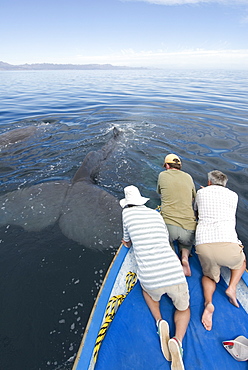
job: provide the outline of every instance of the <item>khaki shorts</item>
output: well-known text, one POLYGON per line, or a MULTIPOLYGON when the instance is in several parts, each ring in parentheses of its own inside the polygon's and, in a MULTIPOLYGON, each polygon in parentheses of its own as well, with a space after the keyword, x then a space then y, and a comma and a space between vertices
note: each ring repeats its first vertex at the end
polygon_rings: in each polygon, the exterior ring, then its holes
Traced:
POLYGON ((179 284, 165 287, 156 289, 154 290, 149 290, 145 289, 142 285, 142 289, 147 292, 151 298, 155 301, 160 301, 161 297, 163 294, 167 294, 171 299, 173 303, 173 304, 177 310, 182 311, 186 310, 189 306, 189 295, 188 284, 186 283, 181 283, 183 284, 179 284))
POLYGON ((240 269, 242 265, 245 260, 245 255, 243 251, 243 246, 236 243, 224 242, 219 242, 215 243, 211 243, 201 244, 196 246, 196 252, 198 255, 203 271, 203 275, 208 277, 218 283, 220 279, 220 267, 224 266, 234 270, 240 269))
POLYGON ((183 249, 187 249, 190 253, 195 240, 195 230, 187 230, 175 225, 166 224, 169 234, 169 238, 170 244, 173 250, 175 251, 174 244, 173 246, 173 241, 177 241, 179 250, 180 254, 182 250, 183 249))

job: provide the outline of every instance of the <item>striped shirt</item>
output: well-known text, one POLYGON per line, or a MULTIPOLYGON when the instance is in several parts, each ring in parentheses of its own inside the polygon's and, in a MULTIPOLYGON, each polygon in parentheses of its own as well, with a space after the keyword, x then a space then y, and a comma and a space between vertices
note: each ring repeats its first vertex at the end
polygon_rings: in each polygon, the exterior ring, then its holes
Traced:
POLYGON ((135 206, 124 209, 122 214, 123 224, 123 240, 127 242, 131 240, 138 268, 137 269, 137 276, 144 288, 148 290, 152 290, 181 283, 185 283, 186 281, 181 264, 177 256, 169 244, 168 233, 166 226, 161 215, 156 211, 144 206, 135 206))
POLYGON ((241 243, 238 239, 237 234, 235 229, 236 225, 236 211, 238 200, 238 195, 234 192, 225 187, 217 185, 211 185, 197 191, 195 206, 195 210, 198 210, 198 214, 199 218, 196 230, 196 245, 207 243, 224 242, 241 243))

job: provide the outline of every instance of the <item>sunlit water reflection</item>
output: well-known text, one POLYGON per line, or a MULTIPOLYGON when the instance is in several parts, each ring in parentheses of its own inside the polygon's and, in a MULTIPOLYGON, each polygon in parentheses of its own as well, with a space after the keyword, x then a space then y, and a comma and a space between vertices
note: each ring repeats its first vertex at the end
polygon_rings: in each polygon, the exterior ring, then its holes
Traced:
MULTIPOLYGON (((80 71, 0 72, 1 83, 0 88, 0 134, 12 129, 34 126, 36 130, 29 138, 14 144, 1 146, 0 178, 1 184, 1 194, 42 182, 63 179, 70 181, 88 151, 100 149, 109 138, 111 129, 115 126, 123 131, 123 137, 117 148, 109 157, 107 163, 102 166, 96 180, 99 186, 121 199, 124 185, 134 184, 139 187, 143 195, 151 198, 149 205, 154 208, 160 201, 156 193, 156 182, 159 173, 162 169, 163 159, 168 152, 174 152, 181 156, 184 170, 192 175, 197 188, 207 184, 207 172, 217 168, 229 175, 228 187, 239 194, 239 206, 237 214, 237 230, 243 243, 248 246, 246 223, 248 203, 247 180, 248 176, 247 121, 248 81, 247 74, 241 71, 232 72, 208 71, 138 71, 80 71)), ((11 225, 0 228, 0 294, 4 303, 1 318, 0 348, 1 354, 0 367, 6 370, 70 369, 92 306, 107 268, 115 251, 107 246, 101 251, 92 251, 64 237, 56 224, 39 233, 29 233, 11 225)))

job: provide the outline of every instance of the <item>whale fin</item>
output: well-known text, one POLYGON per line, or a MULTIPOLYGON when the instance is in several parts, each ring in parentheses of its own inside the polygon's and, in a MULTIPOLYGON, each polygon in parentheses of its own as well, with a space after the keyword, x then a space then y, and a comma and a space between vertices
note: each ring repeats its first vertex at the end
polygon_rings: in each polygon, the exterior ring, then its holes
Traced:
POLYGON ((121 135, 121 131, 114 127, 113 130, 113 135, 112 137, 100 150, 96 151, 92 151, 87 154, 79 169, 77 171, 72 180, 72 184, 73 184, 78 181, 87 180, 94 182, 94 180, 95 176, 99 169, 101 162, 102 162, 107 159, 110 153, 114 150, 121 135))

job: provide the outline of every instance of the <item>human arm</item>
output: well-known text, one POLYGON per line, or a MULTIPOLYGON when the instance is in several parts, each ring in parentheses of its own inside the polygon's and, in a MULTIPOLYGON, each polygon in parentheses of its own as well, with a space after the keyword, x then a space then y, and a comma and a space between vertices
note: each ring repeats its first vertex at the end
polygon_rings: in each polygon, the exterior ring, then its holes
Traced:
POLYGON ((199 216, 197 202, 197 193, 195 198, 193 207, 196 220, 198 220, 199 216))
POLYGON ((131 240, 127 241, 126 241, 122 239, 122 242, 124 245, 125 246, 128 248, 130 248, 132 244, 131 240))
POLYGON ((195 185, 193 179, 192 180, 192 202, 194 202, 196 197, 196 190, 195 185))
POLYGON ((125 219, 124 212, 125 214, 124 210, 122 215, 123 227, 123 234, 122 243, 128 248, 130 248, 132 244, 130 235, 129 234, 128 228, 125 222, 125 219))
POLYGON ((159 173, 157 184, 157 190, 156 188, 157 193, 161 195, 160 181, 160 175, 159 173))

